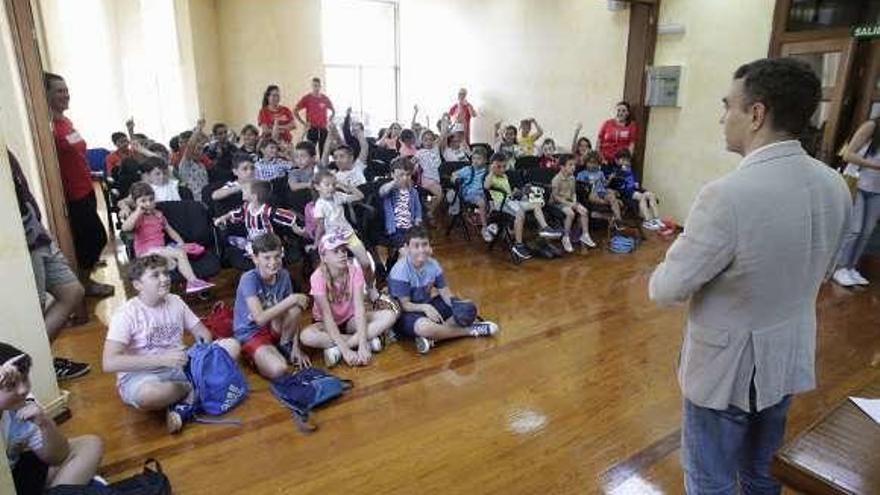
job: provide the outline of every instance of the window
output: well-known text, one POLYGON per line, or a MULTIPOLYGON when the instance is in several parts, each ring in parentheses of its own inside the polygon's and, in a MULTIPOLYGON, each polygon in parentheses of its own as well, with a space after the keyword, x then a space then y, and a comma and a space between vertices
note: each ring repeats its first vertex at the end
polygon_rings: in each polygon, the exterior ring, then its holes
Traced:
POLYGON ((342 113, 349 106, 369 130, 374 131, 397 120, 398 73, 397 26, 397 6, 394 2, 375 0, 322 0, 322 39, 326 89, 333 99, 337 112, 342 113))
POLYGON ((880 0, 793 0, 789 12, 788 31, 798 31, 816 29, 839 28, 847 28, 860 23, 872 23, 880 21, 880 0))

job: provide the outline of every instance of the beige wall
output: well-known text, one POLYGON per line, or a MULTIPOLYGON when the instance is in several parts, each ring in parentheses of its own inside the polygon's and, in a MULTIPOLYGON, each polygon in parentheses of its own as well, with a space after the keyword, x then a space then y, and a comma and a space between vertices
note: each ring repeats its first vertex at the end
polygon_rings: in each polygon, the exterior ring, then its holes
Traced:
POLYGON ((655 108, 651 110, 646 147, 644 184, 661 196, 663 212, 683 221, 697 192, 707 182, 722 175, 735 167, 741 157, 725 151, 721 127, 719 123, 722 108, 721 99, 726 93, 733 73, 739 65, 767 55, 771 30, 774 0, 740 0, 733 9, 730 3, 716 0, 695 2, 684 0, 664 0, 661 5, 660 23, 680 23, 686 26, 685 35, 668 35, 658 37, 655 59, 655 65, 684 65, 679 103, 681 108, 655 108))
POLYGON ((454 102, 458 87, 466 86, 480 117, 474 123, 474 138, 478 141, 490 140, 493 123, 498 120, 513 122, 526 117, 535 117, 545 129, 545 136, 554 138, 559 146, 569 147, 575 121, 584 123, 583 134, 593 140, 602 121, 610 116, 614 103, 622 97, 629 16, 629 11, 609 12, 605 1, 581 0, 537 1, 533 0, 405 0, 400 3, 401 118, 408 123, 414 102, 424 107, 434 121, 454 102))
POLYGON ((320 14, 320 0, 262 0, 258 3, 251 0, 222 0, 215 2, 221 63, 220 76, 223 81, 223 96, 226 122, 236 129, 247 123, 255 123, 263 92, 268 84, 279 84, 282 92, 282 104, 293 107, 299 96, 308 91, 310 77, 323 75, 321 45, 320 14))
POLYGON ((175 0, 178 33, 180 40, 181 58, 184 75, 186 100, 190 106, 193 119, 203 115, 209 124, 225 118, 225 98, 223 93, 224 83, 221 73, 222 53, 220 49, 218 33, 217 4, 216 0, 175 0))

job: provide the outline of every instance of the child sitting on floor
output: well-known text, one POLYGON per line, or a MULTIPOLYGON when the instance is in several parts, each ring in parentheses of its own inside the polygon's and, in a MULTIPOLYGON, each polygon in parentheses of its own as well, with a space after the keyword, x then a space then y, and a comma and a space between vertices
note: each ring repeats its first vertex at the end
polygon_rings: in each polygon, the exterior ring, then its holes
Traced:
POLYGON ((211 198, 215 201, 220 201, 237 196, 242 197, 243 186, 245 183, 253 181, 255 172, 255 166, 250 155, 243 153, 237 153, 233 158, 232 172, 235 177, 235 181, 226 182, 223 186, 212 192, 211 198))
POLYGON ((214 224, 221 227, 229 223, 243 223, 247 231, 247 239, 231 236, 228 243, 250 254, 251 252, 251 244, 256 237, 267 232, 274 232, 274 225, 288 227, 297 235, 303 235, 303 230, 296 222, 296 214, 289 210, 272 206, 268 204, 272 191, 272 187, 270 183, 260 180, 256 180, 244 184, 242 188, 243 203, 241 207, 231 211, 215 219, 214 224))
POLYGON ((585 161, 586 168, 576 175, 576 181, 586 183, 590 185, 589 202, 593 204, 610 206, 612 211, 614 220, 618 222, 622 220, 622 203, 616 191, 607 187, 608 182, 601 168, 601 158, 598 152, 593 151, 586 154, 585 161))
POLYGON ((84 435, 67 439, 52 419, 30 393, 29 373, 32 363, 31 356, 7 343, 0 343, 0 436, 5 447, 6 456, 16 493, 21 495, 42 494, 49 488, 59 485, 87 485, 92 481, 100 464, 103 448, 101 439, 93 435, 84 435))
POLYGON ((499 329, 497 324, 487 321, 476 321, 476 308, 472 303, 454 298, 451 290, 447 285, 441 266, 431 255, 431 248, 426 229, 417 227, 408 232, 404 253, 391 270, 388 281, 390 294, 399 301, 402 312, 395 326, 395 332, 400 337, 414 338, 418 353, 426 354, 436 341, 468 336, 479 337, 495 335, 499 329))
POLYGON ((646 229, 654 231, 664 229, 665 225, 660 218, 657 196, 653 192, 643 189, 638 181, 632 168, 632 155, 628 149, 622 149, 616 154, 614 164, 610 167, 611 173, 609 180, 624 200, 636 202, 643 220, 642 226, 646 229))
POLYGON ((581 232, 579 242, 589 247, 597 247, 589 233, 589 213, 586 207, 579 203, 576 198, 576 180, 574 175, 576 160, 573 155, 565 155, 559 160, 562 165, 551 183, 552 191, 550 203, 560 209, 565 216, 564 221, 564 233, 562 239, 563 248, 567 252, 572 252, 573 248, 570 237, 572 225, 576 216, 580 218, 581 232))
POLYGON ((279 155, 279 147, 278 143, 271 139, 266 139, 262 146, 262 158, 255 163, 255 178, 259 180, 270 181, 280 177, 286 177, 293 166, 291 162, 285 159, 279 155))
POLYGON ((185 242, 179 234, 167 221, 162 212, 156 209, 153 190, 150 185, 139 181, 133 185, 130 192, 130 196, 136 206, 134 210, 121 225, 122 231, 133 232, 134 236, 134 253, 137 258, 150 254, 157 254, 167 259, 171 268, 176 267, 180 273, 186 280, 186 294, 202 292, 215 285, 200 279, 194 273, 186 252, 183 248, 185 242), (165 234, 175 243, 168 246, 165 241, 165 234))
POLYGON ((339 231, 347 238, 347 244, 359 263, 364 272, 368 290, 371 302, 377 300, 379 296, 378 291, 375 286, 375 277, 372 262, 366 248, 357 235, 345 216, 344 205, 351 202, 360 201, 364 198, 363 193, 357 188, 338 183, 334 175, 328 171, 324 170, 316 174, 313 185, 318 194, 318 198, 315 202, 313 213, 316 224, 315 239, 320 240, 324 234, 339 231))
MULTIPOLYGON (((132 261, 127 274, 138 295, 130 299, 114 313, 105 341, 103 355, 103 368, 105 372, 117 372, 117 390, 124 403, 138 409, 149 411, 166 410, 166 425, 170 433, 179 432, 185 421, 193 418, 192 387, 183 369, 188 360, 183 338, 184 329, 203 342, 211 342, 212 335, 180 297, 170 293, 170 278, 166 259, 156 254, 150 254, 132 261)), ((239 347, 233 338, 216 341, 233 359, 237 359, 239 347)))
POLYGON ((350 366, 366 365, 370 362, 372 353, 381 351, 383 345, 381 338, 393 325, 397 316, 393 310, 366 311, 364 305, 364 293, 365 281, 361 267, 356 261, 350 260, 346 237, 338 231, 323 235, 317 246, 322 262, 310 278, 311 294, 314 298, 313 311, 314 323, 302 331, 300 341, 306 346, 323 349, 325 365, 332 368, 342 359, 350 366))
POLYGON ((483 186, 487 171, 488 155, 485 147, 476 147, 473 151, 471 165, 460 169, 453 173, 453 181, 460 182, 460 193, 464 202, 476 206, 476 212, 482 227, 481 234, 486 242, 491 242, 495 236, 487 222, 487 211, 483 186))
POLYGON ((298 331, 300 314, 307 309, 308 300, 305 294, 295 294, 289 272, 282 267, 283 251, 281 239, 273 233, 264 233, 254 239, 252 248, 253 252, 252 258, 255 268, 242 274, 236 292, 233 327, 235 339, 240 343, 242 352, 248 361, 255 366, 260 375, 272 380, 289 372, 288 363, 302 367, 310 367, 310 361, 300 348, 298 331))
POLYGON ((545 220, 542 208, 543 204, 529 201, 527 197, 523 199, 521 191, 514 191, 509 182, 505 169, 508 157, 503 153, 494 153, 490 160, 489 172, 484 180, 484 188, 489 190, 492 201, 492 209, 510 215, 514 217, 514 234, 515 242, 511 249, 512 253, 520 259, 528 259, 532 256, 530 251, 523 242, 523 234, 525 223, 525 214, 530 211, 534 216, 540 227, 539 235, 544 238, 559 239, 563 233, 550 227, 545 220))

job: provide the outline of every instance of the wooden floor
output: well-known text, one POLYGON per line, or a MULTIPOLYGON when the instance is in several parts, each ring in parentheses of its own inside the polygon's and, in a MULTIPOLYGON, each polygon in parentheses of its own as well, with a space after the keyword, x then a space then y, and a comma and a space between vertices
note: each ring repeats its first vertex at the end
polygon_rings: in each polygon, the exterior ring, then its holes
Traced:
MULTIPOLYGON (((121 295, 97 304, 90 324, 67 331, 54 346, 57 354, 90 361, 94 370, 86 377, 64 384, 72 393, 73 418, 62 427, 68 434, 99 433, 107 444, 102 472, 112 479, 136 471, 146 457, 159 458, 179 494, 275 493, 316 494, 485 494, 682 493, 679 459, 680 397, 674 374, 684 317, 684 308, 659 309, 646 299, 646 281, 669 243, 653 236, 633 255, 614 255, 598 250, 549 261, 536 259, 516 267, 501 252, 487 253, 481 241, 440 240, 434 247, 454 291, 477 300, 483 315, 500 323, 502 331, 495 339, 464 339, 439 345, 427 356, 418 356, 410 343, 395 344, 379 355, 372 366, 361 369, 336 368, 339 374, 354 380, 356 386, 346 397, 315 414, 320 430, 309 437, 299 434, 288 414, 273 398, 265 381, 250 372, 251 397, 232 414, 245 420, 243 426, 190 425, 178 436, 167 435, 162 417, 124 408, 115 393, 114 376, 100 371, 100 355, 108 318, 124 299, 121 295)), ((853 389, 880 375, 880 289, 851 291, 826 284, 819 303, 818 390, 798 397, 792 407, 788 431, 789 439, 853 389)), ((119 284, 114 260, 100 275, 119 284)), ((232 274, 228 274, 218 295, 231 298, 232 274)))

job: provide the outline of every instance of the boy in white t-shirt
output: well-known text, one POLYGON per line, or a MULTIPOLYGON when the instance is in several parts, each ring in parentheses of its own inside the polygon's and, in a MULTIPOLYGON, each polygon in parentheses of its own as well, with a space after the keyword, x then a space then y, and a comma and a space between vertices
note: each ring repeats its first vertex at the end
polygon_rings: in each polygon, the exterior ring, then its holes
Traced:
POLYGON ((367 182, 364 174, 369 146, 365 138, 363 128, 353 127, 354 136, 358 139, 360 146, 360 150, 357 158, 353 154, 353 150, 348 146, 344 144, 335 126, 331 126, 330 132, 331 142, 340 144, 333 148, 333 157, 337 170, 335 174, 337 182, 346 186, 353 187, 357 187, 367 182))
MULTIPOLYGON (((206 342, 212 341, 212 335, 179 296, 170 293, 170 279, 167 262, 162 256, 151 254, 134 260, 129 269, 129 277, 138 295, 130 299, 116 311, 110 323, 103 351, 103 367, 105 372, 117 372, 117 390, 124 403, 142 410, 166 410, 166 424, 170 433, 179 432, 185 420, 192 419, 192 388, 183 370, 188 358, 183 340, 183 330, 189 331, 193 336, 206 342)), ((233 339, 222 339, 217 342, 236 360, 239 353, 239 344, 233 339)))
POLYGON ((0 435, 16 491, 20 494, 43 493, 46 489, 58 485, 87 485, 93 479, 101 460, 103 449, 102 440, 93 434, 67 439, 54 422, 30 394, 30 382, 28 376, 32 362, 30 356, 9 344, 0 343, 0 435))

